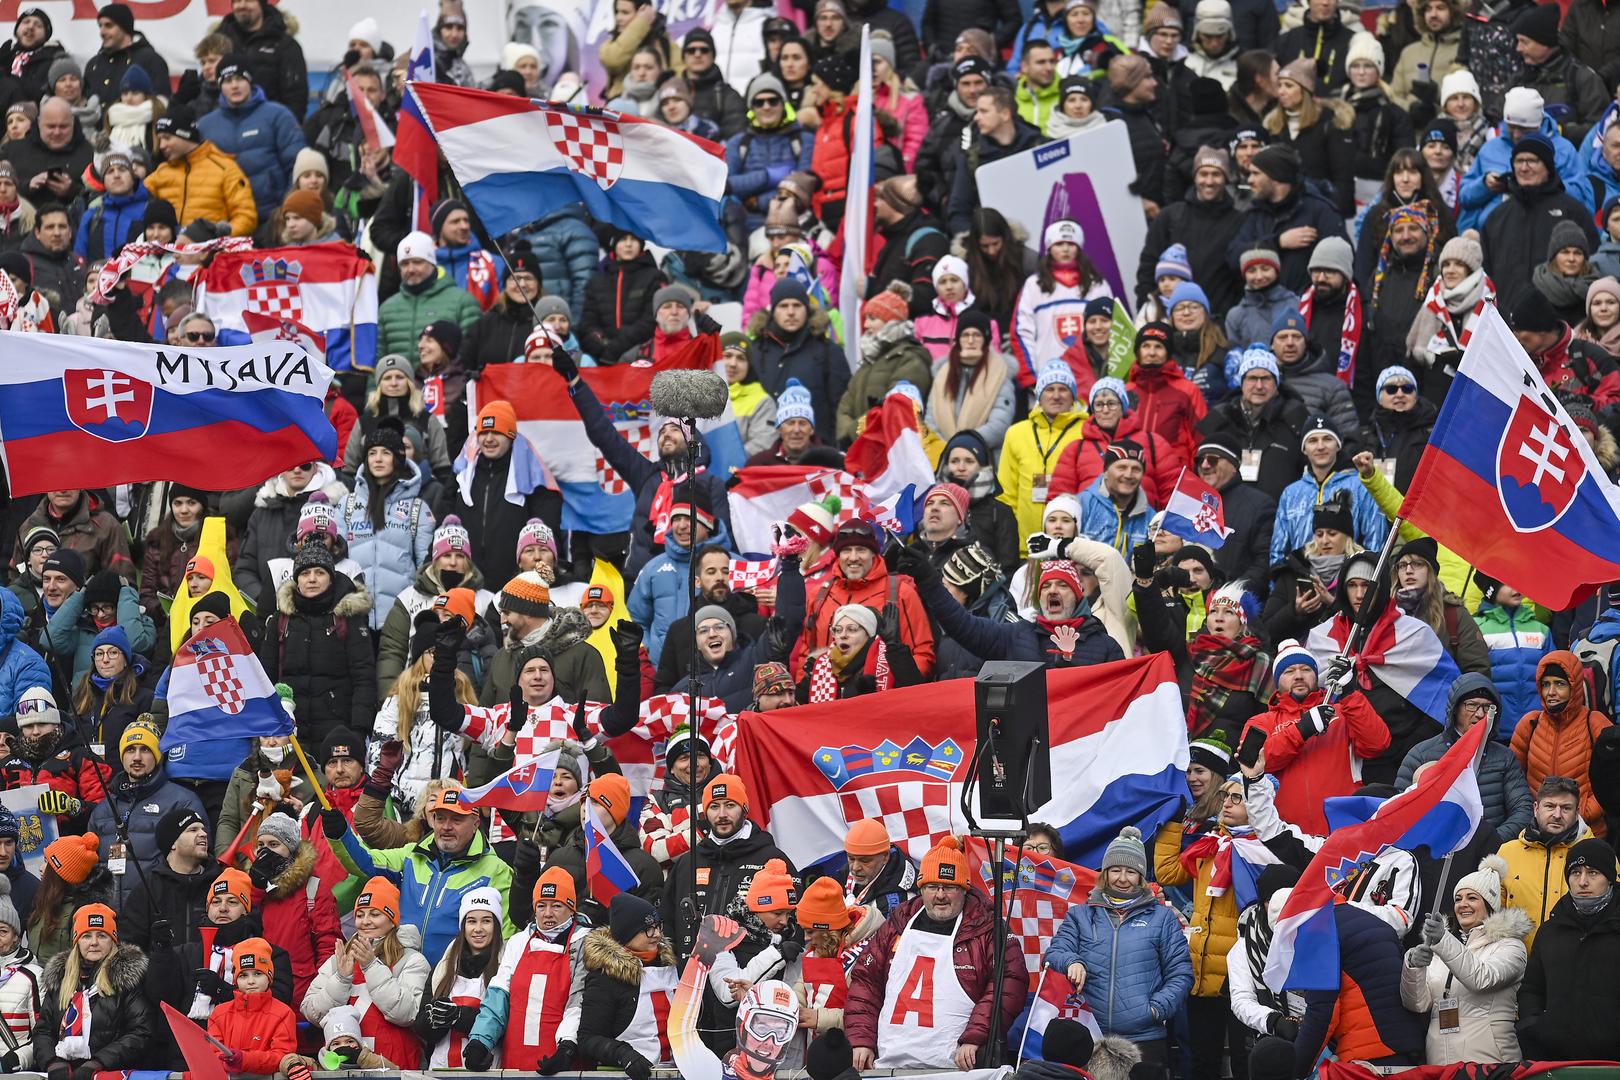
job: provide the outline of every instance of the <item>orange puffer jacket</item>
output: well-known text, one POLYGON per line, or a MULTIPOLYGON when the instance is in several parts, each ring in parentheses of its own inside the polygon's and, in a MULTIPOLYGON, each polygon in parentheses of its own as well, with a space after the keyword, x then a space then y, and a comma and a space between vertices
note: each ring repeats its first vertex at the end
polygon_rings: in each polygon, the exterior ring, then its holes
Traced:
POLYGON ((1527 713, 1514 730, 1510 748, 1523 766, 1531 792, 1536 791, 1546 776, 1566 776, 1576 779, 1580 786, 1580 814, 1598 837, 1606 835, 1604 814, 1592 791, 1589 774, 1592 750, 1597 735, 1613 721, 1589 707, 1583 665, 1573 653, 1559 649, 1548 654, 1537 665, 1537 686, 1550 668, 1568 679, 1571 687, 1570 700, 1557 714, 1543 709, 1527 713))

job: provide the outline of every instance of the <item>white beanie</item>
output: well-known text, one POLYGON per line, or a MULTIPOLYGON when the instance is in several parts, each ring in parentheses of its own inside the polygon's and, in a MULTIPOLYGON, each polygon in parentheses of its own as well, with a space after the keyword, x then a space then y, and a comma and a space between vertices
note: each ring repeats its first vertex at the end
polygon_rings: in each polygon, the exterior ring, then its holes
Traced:
POLYGON ((525 57, 532 58, 541 66, 542 76, 545 72, 545 65, 538 50, 531 45, 523 42, 511 41, 502 46, 499 67, 506 70, 515 70, 516 61, 525 57))
POLYGON ((354 24, 348 31, 346 41, 361 40, 370 45, 374 53, 380 53, 383 43, 379 23, 374 17, 367 16, 354 24))
POLYGON ((1442 105, 1454 95, 1465 94, 1474 98, 1477 104, 1481 102, 1481 95, 1476 78, 1469 70, 1460 68, 1445 75, 1441 83, 1440 100, 1442 105))
POLYGON ((341 1037, 350 1037, 363 1044, 364 1040, 362 1035, 358 1016, 350 1006, 342 1005, 329 1011, 321 1024, 326 1045, 341 1037))
POLYGON ((1293 891, 1291 887, 1284 887, 1275 891, 1267 902, 1267 921, 1275 929, 1282 911, 1293 891))
POLYGON ((1042 514, 1043 527, 1046 517, 1056 510, 1068 513, 1072 516, 1077 525, 1083 522, 1083 517, 1078 499, 1072 495, 1059 495, 1048 500, 1042 514))
POLYGON ((1513 126, 1534 129, 1539 129, 1545 114, 1545 101, 1541 94, 1533 88, 1520 86, 1508 90, 1503 100, 1503 122, 1513 126))
POLYGON ((409 232, 399 243, 396 252, 396 261, 401 263, 412 258, 434 262, 436 258, 436 246, 432 238, 420 230, 409 232))
POLYGON ((1490 911, 1494 913, 1502 908, 1501 884, 1509 869, 1507 862, 1500 855, 1490 854, 1482 858, 1478 869, 1460 879, 1453 890, 1453 897, 1464 888, 1477 892, 1485 901, 1490 911))
POLYGON ((503 905, 499 891, 492 887, 485 886, 471 890, 462 896, 458 916, 458 926, 463 923, 469 914, 476 911, 486 911, 493 915, 497 926, 501 924, 503 917, 503 905))
POLYGON ((847 618, 861 626, 869 638, 876 637, 878 620, 877 613, 871 608, 858 604, 847 604, 838 608, 834 614, 833 623, 835 624, 841 620, 847 618))
POLYGON ((1366 61, 1374 64, 1380 77, 1384 76, 1385 62, 1383 48, 1374 35, 1365 31, 1358 31, 1353 34, 1347 49, 1345 60, 1346 68, 1359 61, 1366 61))
POLYGON ((948 254, 939 258, 932 272, 932 281, 937 289, 941 277, 948 274, 956 276, 963 282, 964 286, 969 286, 971 281, 968 267, 964 260, 957 256, 948 254))
POLYGON ((1082 228, 1077 222, 1067 219, 1058 219, 1047 226, 1043 235, 1043 249, 1050 249, 1055 243, 1064 242, 1071 242, 1081 246, 1084 242, 1084 234, 1082 228))

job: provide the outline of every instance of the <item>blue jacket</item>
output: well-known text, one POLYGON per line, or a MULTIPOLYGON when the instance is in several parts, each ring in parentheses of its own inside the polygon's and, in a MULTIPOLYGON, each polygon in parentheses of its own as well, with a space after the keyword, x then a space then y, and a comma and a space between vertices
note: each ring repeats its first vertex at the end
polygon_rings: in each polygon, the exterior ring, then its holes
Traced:
POLYGON ((751 226, 763 221, 765 204, 782 180, 792 171, 810 172, 815 133, 806 131, 796 122, 788 122, 775 129, 763 130, 750 125, 728 139, 725 144, 725 156, 728 168, 729 193, 744 200, 760 195, 758 207, 747 214, 751 226))
POLYGON ((1279 282, 1262 291, 1245 289, 1241 301, 1227 313, 1225 320, 1226 335, 1238 350, 1255 343, 1269 345, 1272 325, 1278 315, 1285 311, 1297 311, 1300 297, 1279 282))
POLYGON ((1496 737, 1505 743, 1510 741, 1515 727, 1523 716, 1541 707, 1536 684, 1536 671, 1541 658, 1553 649, 1550 628, 1535 618, 1526 603, 1511 611, 1483 600, 1474 619, 1489 650, 1492 677, 1503 704, 1496 737))
MULTIPOLYGON (((469 267, 471 256, 484 250, 477 236, 472 236, 468 245, 454 246, 443 245, 436 248, 436 264, 452 276, 458 285, 463 288, 467 288, 469 267)), ((505 279, 505 265, 496 254, 494 260, 498 292, 505 279)))
POLYGON ((1351 494, 1355 540, 1368 550, 1380 551, 1388 533, 1388 521, 1362 483, 1355 468, 1340 468, 1333 473, 1319 486, 1307 464, 1301 478, 1286 487, 1279 498, 1269 555, 1271 565, 1276 566, 1291 552, 1304 546, 1314 536, 1314 515, 1317 508, 1337 491, 1344 490, 1351 494))
POLYGON ((1098 886, 1087 903, 1072 905, 1044 955, 1045 963, 1064 974, 1075 961, 1085 965, 1086 973, 1083 995, 1104 1033, 1139 1042, 1165 1038, 1165 1023, 1181 1009, 1194 983, 1189 947, 1176 916, 1148 891, 1121 912, 1106 908, 1098 886))
POLYGON ((1128 559, 1133 548, 1147 539, 1149 524, 1154 512, 1140 486, 1128 512, 1122 514, 1104 487, 1104 477, 1099 475, 1089 488, 1080 494, 1079 500, 1082 516, 1078 534, 1089 539, 1110 545, 1128 559))
MULTIPOLYGON (((1606 608, 1594 621, 1585 635, 1583 640, 1599 645, 1620 639, 1620 608, 1606 608)), ((1608 699, 1611 703, 1620 700, 1620 664, 1614 663, 1611 655, 1608 671, 1610 685, 1608 699)), ((1570 649, 1580 654, 1580 641, 1570 645, 1570 649)), ((4 631, 5 623, 0 620, 0 632, 4 631)), ((1534 708, 1540 708, 1538 695, 1538 702, 1534 708)))
MULTIPOLYGON (((627 602, 631 618, 646 629, 645 643, 651 661, 657 665, 668 629, 675 620, 687 616, 691 606, 691 549, 679 543, 671 533, 665 537, 663 552, 650 559, 640 570, 627 602)), ((730 550, 732 542, 723 522, 717 522, 716 531, 704 544, 717 544, 730 550)))
MULTIPOLYGON (((1500 732, 1494 729, 1485 745, 1477 776, 1485 822, 1495 829, 1502 844, 1515 839, 1521 831, 1534 825, 1533 800, 1523 769, 1513 752, 1499 740, 1500 732)), ((1415 745, 1401 762, 1395 785, 1400 791, 1410 787, 1417 768, 1426 763, 1439 760, 1460 736, 1455 725, 1456 706, 1466 695, 1484 692, 1497 701, 1499 722, 1503 704, 1489 676, 1469 671, 1455 680, 1449 692, 1446 727, 1441 733, 1415 745)))
POLYGON ((572 323, 576 328, 584 317, 586 284, 600 262, 598 240, 586 222, 583 208, 578 203, 554 210, 523 232, 540 264, 542 293, 559 295, 569 303, 572 323))
POLYGON ((372 597, 370 628, 379 631, 396 598, 413 586, 418 570, 428 560, 436 521, 426 502, 418 498, 423 478, 421 468, 414 462, 407 462, 411 472, 397 482, 385 501, 384 529, 375 534, 368 511, 370 478, 364 468, 356 479, 354 492, 342 501, 340 526, 349 545, 349 555, 364 568, 364 579, 372 597))
MULTIPOLYGON (((1470 228, 1478 229, 1491 211, 1502 201, 1503 194, 1490 192, 1485 185, 1485 177, 1493 172, 1512 176, 1512 144, 1504 131, 1484 144, 1461 183, 1457 208, 1459 233, 1470 228)), ((1540 130, 1552 143, 1555 149, 1555 168, 1568 193, 1592 211, 1596 211, 1594 192, 1588 178, 1587 167, 1575 147, 1558 132, 1557 125, 1551 117, 1544 116, 1540 130)), ((1538 260, 1542 253, 1533 254, 1538 260)))
MULTIPOLYGON (((85 591, 80 589, 69 596, 49 618, 46 628, 46 644, 51 654, 65 660, 71 665, 70 687, 91 669, 93 645, 98 632, 85 609, 85 591)), ((117 605, 117 622, 128 635, 132 650, 137 653, 150 654, 156 642, 154 621, 140 607, 138 591, 128 585, 120 589, 117 605)))
POLYGON ((1066 660, 1049 646, 1050 636, 1036 624, 1021 619, 1013 622, 972 614, 955 601, 937 579, 917 584, 918 593, 931 618, 936 619, 944 635, 981 660, 1011 660, 1040 662, 1052 667, 1081 666, 1124 659, 1122 651, 1098 619, 1089 617, 1077 627, 1080 639, 1071 658, 1066 660))
POLYGON ((122 196, 105 194, 91 203, 79 221, 73 252, 88 261, 114 258, 127 242, 142 239, 143 221, 150 195, 144 184, 137 183, 132 192, 122 196))
POLYGON ((41 655, 17 638, 25 622, 24 610, 20 599, 8 589, 0 590, 0 714, 9 715, 14 714, 18 699, 25 691, 34 687, 52 688, 51 673, 41 655))
POLYGON ((305 147, 305 139, 298 122, 286 107, 268 100, 261 88, 255 86, 250 97, 240 106, 227 105, 222 98, 218 108, 197 121, 197 127, 204 137, 222 151, 233 156, 250 183, 261 222, 279 207, 290 186, 291 173, 298 151, 305 147))

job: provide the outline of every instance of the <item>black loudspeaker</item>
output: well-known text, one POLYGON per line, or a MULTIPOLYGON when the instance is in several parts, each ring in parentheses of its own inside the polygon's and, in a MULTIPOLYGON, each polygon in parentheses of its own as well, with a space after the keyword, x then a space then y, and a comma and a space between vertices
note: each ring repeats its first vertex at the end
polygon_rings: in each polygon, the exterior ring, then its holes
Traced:
POLYGON ((1038 662, 986 661, 975 681, 976 729, 979 756, 976 776, 980 813, 987 818, 1022 821, 1051 799, 1051 776, 1045 666, 1038 662))

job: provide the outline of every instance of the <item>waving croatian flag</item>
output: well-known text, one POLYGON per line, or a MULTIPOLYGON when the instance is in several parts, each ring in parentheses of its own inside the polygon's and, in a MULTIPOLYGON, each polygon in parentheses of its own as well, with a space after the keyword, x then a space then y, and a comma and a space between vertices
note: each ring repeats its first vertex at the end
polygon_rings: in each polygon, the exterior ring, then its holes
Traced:
POLYGON ((1215 549, 1221 547, 1234 530, 1225 525, 1222 497, 1217 491, 1183 467, 1166 506, 1162 526, 1164 530, 1185 539, 1215 549))
POLYGON ((220 344, 230 345, 277 334, 291 340, 300 329, 320 338, 325 361, 334 370, 371 369, 376 355, 378 310, 376 270, 370 260, 349 244, 334 241, 301 246, 219 252, 197 278, 198 308, 212 318, 220 330, 220 344))
POLYGON ((664 246, 686 250, 725 251, 727 241, 719 221, 728 175, 722 146, 640 117, 435 83, 411 82, 407 88, 472 206, 492 236, 530 223, 561 204, 583 202, 594 219, 615 224, 664 246))
POLYGON ((225 618, 194 634, 176 653, 166 693, 170 716, 160 745, 165 751, 190 742, 290 734, 294 723, 234 618, 225 618))
POLYGON ((1317 852, 1281 911, 1264 974, 1266 983, 1274 990, 1334 990, 1339 987, 1340 967, 1338 939, 1333 910, 1337 887, 1388 847, 1410 851, 1423 846, 1437 859, 1463 846, 1473 834, 1483 816, 1475 763, 1491 724, 1473 725, 1412 787, 1383 803, 1364 823, 1334 830, 1317 852))
POLYGON ((632 890, 640 884, 639 878, 624 856, 598 826, 594 810, 581 815, 585 851, 587 883, 593 897, 604 906, 609 905, 615 895, 632 890))
POLYGON ((834 529, 855 517, 858 503, 856 478, 841 470, 807 465, 749 466, 736 470, 728 495, 735 550, 747 553, 768 553, 773 542, 772 525, 787 520, 798 506, 837 496, 838 508, 833 517, 834 529))
POLYGON ((463 800, 470 805, 508 810, 516 812, 540 812, 546 810, 552 779, 562 751, 559 747, 532 759, 521 762, 486 784, 463 792, 463 800))
POLYGON ((1043 966, 1028 1008, 1021 1018, 1024 1022, 1021 1037, 1017 1021, 1009 1032, 1009 1042, 1019 1045, 1019 1059, 1043 1060, 1043 1037, 1048 1025, 1056 1019, 1071 1019, 1082 1023, 1091 1033, 1094 1040, 1100 1041, 1104 1035, 1083 995, 1065 975, 1043 966))
POLYGON ((891 390, 879 406, 868 412, 864 429, 850 446, 845 456, 845 467, 863 481, 867 498, 878 505, 902 492, 908 485, 924 491, 934 482, 933 466, 922 444, 916 403, 909 395, 899 390, 891 390))

